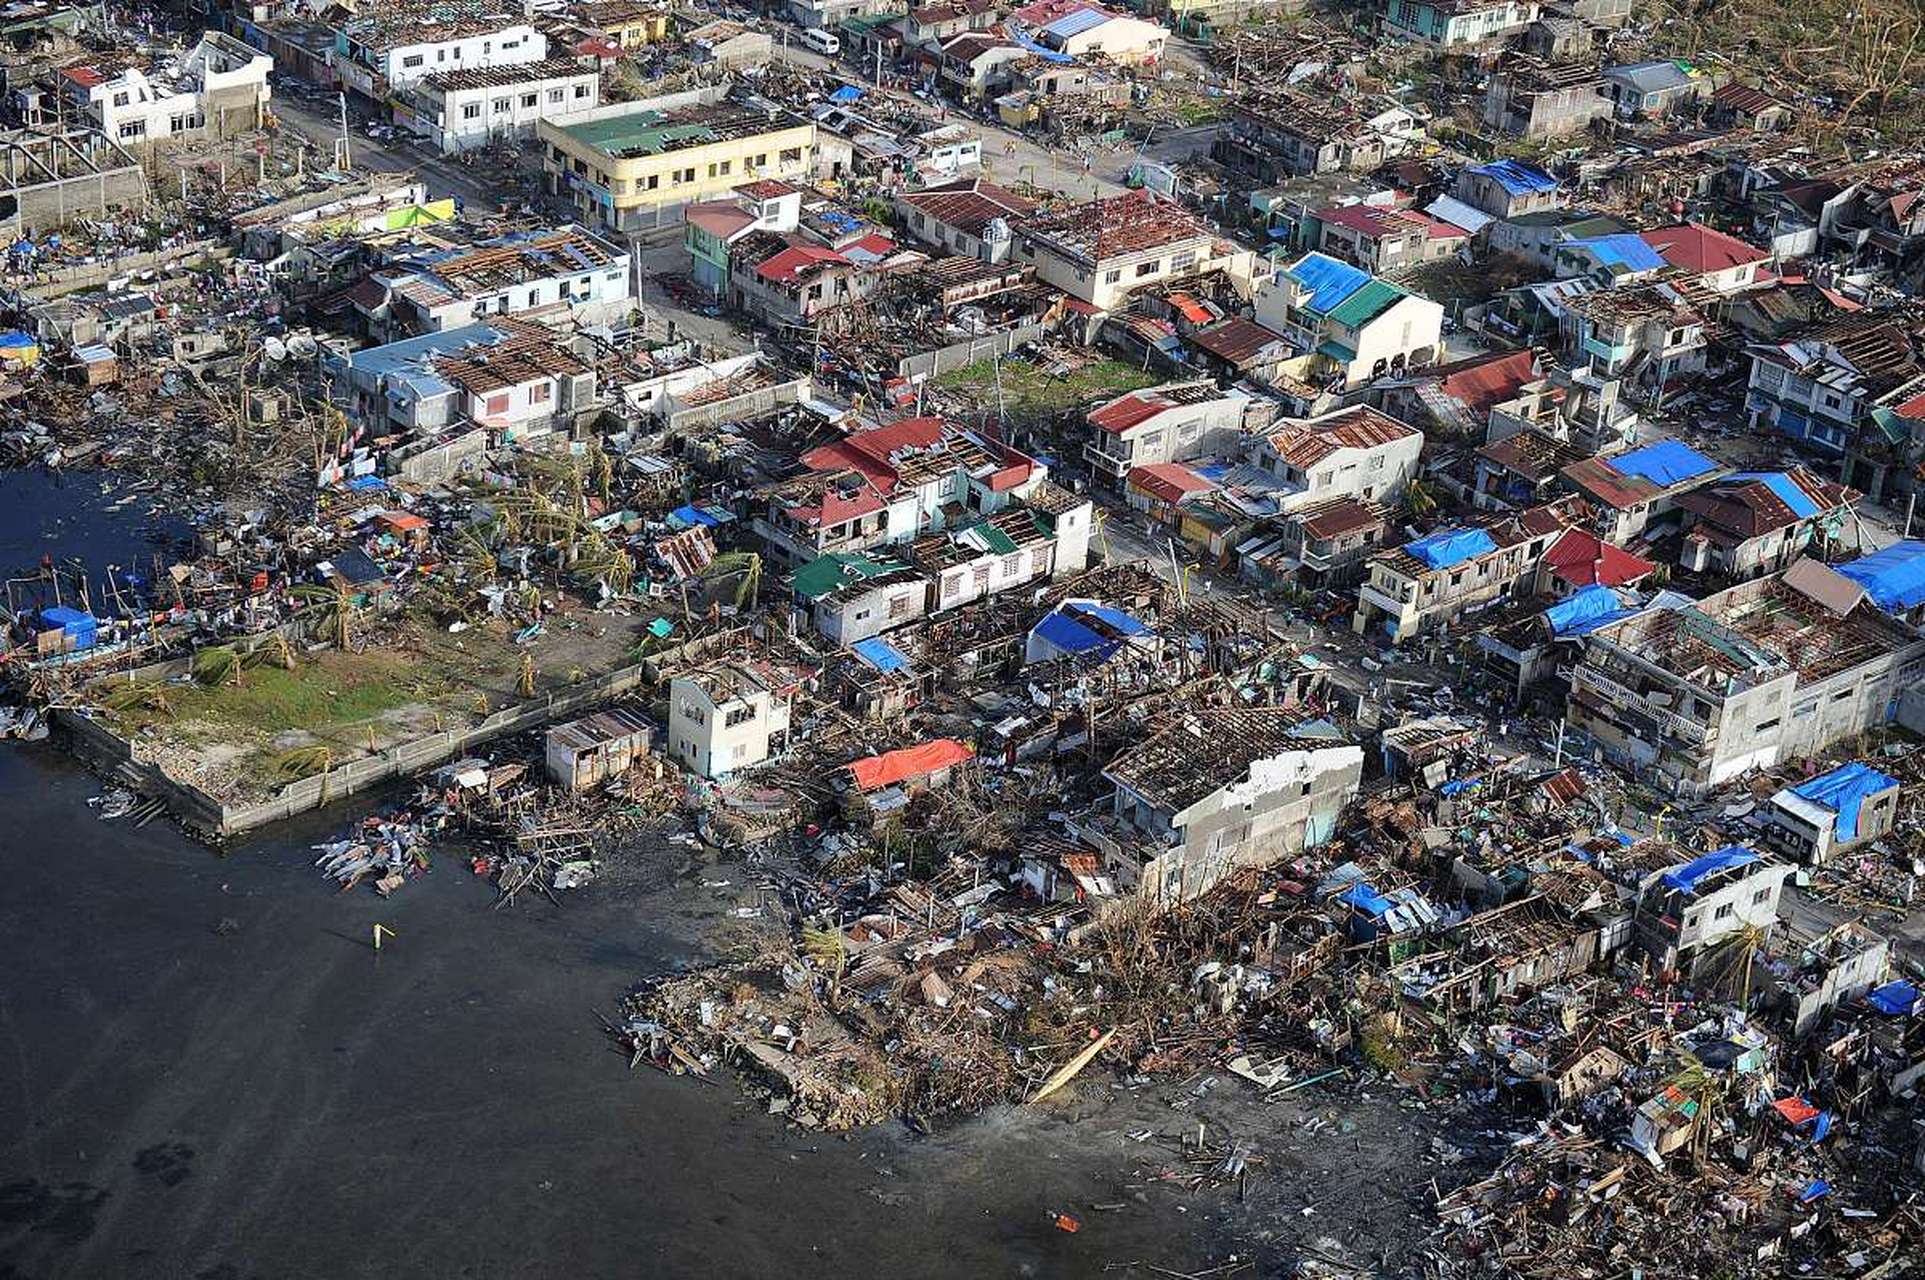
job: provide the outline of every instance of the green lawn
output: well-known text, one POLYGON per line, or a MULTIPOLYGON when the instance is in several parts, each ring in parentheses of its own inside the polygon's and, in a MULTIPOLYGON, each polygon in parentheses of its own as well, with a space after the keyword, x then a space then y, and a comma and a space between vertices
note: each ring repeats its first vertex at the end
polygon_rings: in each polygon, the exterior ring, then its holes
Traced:
MULTIPOLYGON (((1001 387, 1004 406, 1010 417, 1041 418, 1109 399, 1125 392, 1157 383, 1161 379, 1130 364, 1099 358, 1059 378, 1051 376, 1045 369, 1023 360, 1001 361, 1001 387)), ((934 381, 936 389, 959 394, 986 408, 994 408, 997 400, 996 372, 991 361, 982 361, 938 376, 934 381)))

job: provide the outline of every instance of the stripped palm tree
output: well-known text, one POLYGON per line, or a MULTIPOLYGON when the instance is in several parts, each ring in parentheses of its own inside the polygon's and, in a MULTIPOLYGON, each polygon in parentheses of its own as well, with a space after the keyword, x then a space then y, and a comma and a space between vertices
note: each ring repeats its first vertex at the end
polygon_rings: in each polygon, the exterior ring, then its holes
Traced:
POLYGON ((362 608, 346 582, 338 580, 330 586, 306 585, 295 587, 292 594, 304 602, 304 616, 308 619, 310 628, 326 636, 336 648, 345 651, 350 649, 362 608))
POLYGON ((520 697, 525 699, 534 697, 536 686, 536 670, 532 655, 525 652, 521 655, 517 681, 517 692, 520 697))
POLYGON ((240 683, 244 662, 241 654, 231 645, 209 647, 196 651, 190 663, 193 678, 199 683, 211 688, 240 683))

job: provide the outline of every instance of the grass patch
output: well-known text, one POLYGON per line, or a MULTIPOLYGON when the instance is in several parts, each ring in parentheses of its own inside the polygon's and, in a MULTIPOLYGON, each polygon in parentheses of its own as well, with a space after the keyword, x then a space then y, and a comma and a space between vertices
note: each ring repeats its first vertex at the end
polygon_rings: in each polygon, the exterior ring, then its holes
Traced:
MULTIPOLYGON (((1109 359, 1093 360, 1058 378, 1038 365, 1022 360, 1001 361, 1001 390, 1006 412, 1013 417, 1042 418, 1155 384, 1161 379, 1132 365, 1109 359)), ((981 361, 936 377, 935 388, 965 397, 983 408, 994 409, 997 399, 997 375, 992 361, 981 361)))
POLYGON ((449 686, 440 669, 409 653, 378 651, 356 654, 329 651, 301 659, 294 671, 264 665, 247 670, 238 682, 215 687, 183 686, 174 689, 171 708, 163 715, 138 707, 115 711, 115 718, 136 728, 158 723, 188 724, 266 734, 339 725, 366 720, 406 705, 445 694, 449 686))

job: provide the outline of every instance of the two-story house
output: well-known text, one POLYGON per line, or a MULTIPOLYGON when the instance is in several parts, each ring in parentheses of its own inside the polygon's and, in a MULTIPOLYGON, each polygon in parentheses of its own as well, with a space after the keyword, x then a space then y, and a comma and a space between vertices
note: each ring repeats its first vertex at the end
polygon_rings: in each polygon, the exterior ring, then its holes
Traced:
POLYGON ((1443 309, 1438 303, 1377 279, 1358 268, 1320 253, 1311 253, 1282 270, 1255 298, 1256 319, 1266 327, 1291 339, 1302 350, 1317 356, 1318 375, 1354 387, 1379 377, 1429 365, 1441 348, 1443 309))
POLYGON ((1871 426, 1874 412, 1889 396, 1925 374, 1913 328, 1900 318, 1851 314, 1821 323, 1792 338, 1750 346, 1751 367, 1747 390, 1747 407, 1753 428, 1769 428, 1827 454, 1842 457, 1871 426))
POLYGON ((1083 825, 1080 832, 1101 850, 1107 870, 1119 886, 1161 906, 1173 906, 1200 896, 1238 868, 1266 866, 1331 839, 1342 811, 1357 794, 1362 776, 1363 750, 1324 724, 1308 724, 1299 713, 1279 708, 1191 711, 1153 729, 1148 736, 1116 757, 1102 773, 1116 788, 1107 816, 1083 825))
POLYGON ((1687 222, 1641 233, 1641 238, 1659 252, 1666 264, 1690 274, 1704 286, 1719 293, 1728 294, 1751 288, 1768 273, 1772 254, 1739 239, 1698 223, 1687 222))
POLYGON ((1387 0, 1382 24, 1386 33, 1420 41, 1448 52, 1461 53, 1499 44, 1521 34, 1537 16, 1539 7, 1533 0, 1387 0))
POLYGON ((1103 314, 1115 308, 1137 288, 1165 285, 1220 269, 1246 283, 1255 267, 1255 254, 1218 240, 1208 227, 1175 204, 1141 189, 1076 205, 1063 205, 1027 216, 1016 228, 1015 260, 1034 267, 1037 278, 1103 314))
POLYGON ((692 204, 685 209, 684 243, 690 255, 692 279, 715 298, 727 295, 733 246, 756 230, 782 235, 797 230, 801 214, 801 189, 773 178, 744 184, 727 198, 692 204))
POLYGON ((666 747, 671 758, 704 778, 723 778, 780 754, 787 747, 793 700, 800 683, 795 672, 778 669, 769 664, 721 663, 673 675, 668 688, 669 718, 666 747))
POLYGON ((517 15, 474 13, 437 19, 403 7, 395 10, 372 10, 350 18, 338 28, 332 64, 343 86, 384 107, 393 92, 437 73, 540 62, 548 56, 547 35, 517 15))
POLYGON ((1436 628, 1512 594, 1518 584, 1532 581, 1547 548, 1563 530, 1575 524, 1580 514, 1577 504, 1568 499, 1473 526, 1450 526, 1370 557, 1351 627, 1360 636, 1379 630, 1395 644, 1436 628))
POLYGON ((1317 250, 1375 274, 1454 256, 1470 242, 1468 230, 1419 211, 1353 204, 1317 210, 1313 215, 1318 229, 1317 250))
POLYGON ((1566 298, 1559 321, 1564 355, 1573 368, 1583 368, 1602 378, 1618 379, 1660 398, 1673 381, 1702 372, 1706 362, 1705 316, 1675 285, 1660 282, 1625 288, 1596 290, 1566 298))
POLYGON ((1084 459, 1098 481, 1121 488, 1133 467, 1211 457, 1240 456, 1247 442, 1243 427, 1250 400, 1248 394, 1221 391, 1209 381, 1170 384, 1129 392, 1091 411, 1086 418, 1092 437, 1084 446, 1084 459))
POLYGON ((995 264, 1010 259, 1014 241, 1012 226, 1035 210, 1035 203, 981 177, 965 177, 896 195, 896 213, 915 239, 945 251, 995 264))
POLYGON ((1284 486, 1277 499, 1280 510, 1287 512, 1345 497, 1394 506, 1418 471, 1424 439, 1421 431, 1368 406, 1358 405, 1306 419, 1285 419, 1272 428, 1257 447, 1253 460, 1284 486))
POLYGON ((1667 437, 1615 455, 1586 458, 1563 467, 1560 473, 1563 488, 1584 498, 1593 510, 1593 529, 1608 542, 1622 546, 1638 538, 1654 538, 1665 525, 1676 526, 1679 499, 1686 493, 1724 474, 1727 468, 1679 441, 1667 437))
POLYGON ((1679 559, 1685 569, 1743 579, 1788 569, 1827 528, 1839 528, 1859 495, 1839 483, 1821 478, 1800 466, 1787 471, 1731 473, 1677 498, 1685 530, 1679 559))

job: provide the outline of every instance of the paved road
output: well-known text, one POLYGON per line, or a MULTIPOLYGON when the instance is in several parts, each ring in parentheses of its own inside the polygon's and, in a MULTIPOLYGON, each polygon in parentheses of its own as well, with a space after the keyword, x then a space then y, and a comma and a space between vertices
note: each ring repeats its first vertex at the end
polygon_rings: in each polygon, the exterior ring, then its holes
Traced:
MULTIPOLYGON (((383 172, 416 172, 427 184, 430 198, 458 197, 467 204, 492 207, 501 197, 493 185, 468 171, 464 166, 418 144, 385 143, 372 138, 356 126, 351 130, 350 159, 355 169, 383 172)), ((324 160, 331 155, 340 131, 338 111, 330 100, 302 98, 289 93, 276 93, 272 107, 283 128, 304 137, 320 150, 324 160)))

